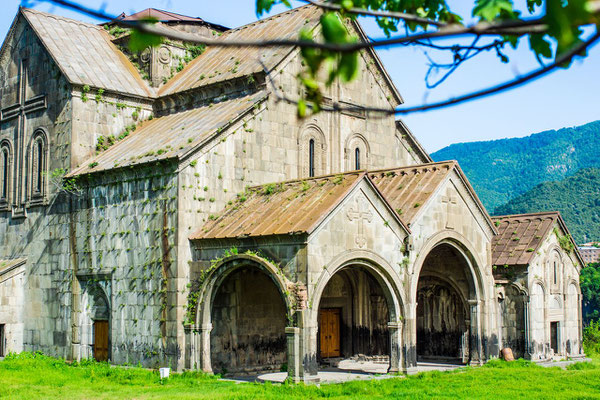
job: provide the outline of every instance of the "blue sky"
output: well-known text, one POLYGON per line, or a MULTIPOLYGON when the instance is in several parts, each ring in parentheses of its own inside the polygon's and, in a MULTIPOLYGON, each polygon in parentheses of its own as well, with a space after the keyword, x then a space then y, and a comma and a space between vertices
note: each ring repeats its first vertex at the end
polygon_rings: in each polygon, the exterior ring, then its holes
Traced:
MULTIPOLYGON (((545 130, 578 125, 600 119, 600 46, 595 46, 590 50, 587 58, 577 61, 567 70, 559 70, 534 82, 508 92, 443 109, 404 116, 404 120, 428 151, 432 152, 456 142, 486 140, 522 136, 545 130)), ((428 91, 423 80, 427 69, 427 58, 420 49, 399 47, 377 51, 408 106, 443 99, 488 86, 513 78, 539 66, 523 40, 517 51, 506 51, 510 58, 510 64, 502 64, 494 54, 487 53, 479 56, 465 64, 441 85, 428 91)), ((149 7, 166 9, 188 15, 200 17, 208 21, 231 27, 238 26, 256 20, 254 0, 221 0, 217 2, 204 0, 80 0, 83 4, 97 8, 104 7, 106 11, 115 15, 121 12, 131 13, 149 7)), ((3 11, 0 15, 0 35, 5 36, 21 2, 20 0, 2 0, 3 11)), ((38 1, 30 1, 34 8, 90 22, 98 22, 73 12, 38 1)), ((461 0, 449 0, 450 6, 463 15, 472 7, 472 2, 461 0)), ((371 20, 360 19, 370 37, 382 37, 381 33, 371 20)), ((517 5, 523 1, 517 0, 517 5)))

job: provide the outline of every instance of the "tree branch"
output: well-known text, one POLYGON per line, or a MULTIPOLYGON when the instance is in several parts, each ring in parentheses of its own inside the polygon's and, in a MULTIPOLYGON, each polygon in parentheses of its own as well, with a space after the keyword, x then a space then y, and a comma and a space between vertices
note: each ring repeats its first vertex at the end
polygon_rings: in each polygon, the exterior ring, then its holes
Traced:
POLYGON ((299 0, 326 10, 333 11, 342 11, 350 14, 368 16, 373 16, 383 18, 399 19, 401 20, 436 26, 447 26, 446 23, 416 16, 416 15, 398 12, 388 11, 377 11, 360 8, 355 8, 345 9, 339 5, 323 1, 307 0, 299 0))
MULTIPOLYGON (((127 28, 137 29, 143 32, 176 40, 197 44, 219 47, 290 47, 313 48, 344 53, 358 51, 368 48, 387 47, 422 40, 448 38, 472 34, 477 36, 494 35, 523 35, 529 33, 536 33, 545 32, 547 28, 542 17, 526 20, 510 20, 493 23, 479 23, 471 26, 449 25, 440 28, 439 30, 367 42, 361 42, 345 44, 340 44, 317 42, 309 40, 282 39, 266 40, 247 40, 215 39, 203 37, 196 34, 169 30, 160 26, 136 21, 124 21, 98 10, 93 10, 69 0, 39 0, 62 6, 96 18, 106 20, 127 28)), ((600 12, 600 5, 594 11, 600 12)))

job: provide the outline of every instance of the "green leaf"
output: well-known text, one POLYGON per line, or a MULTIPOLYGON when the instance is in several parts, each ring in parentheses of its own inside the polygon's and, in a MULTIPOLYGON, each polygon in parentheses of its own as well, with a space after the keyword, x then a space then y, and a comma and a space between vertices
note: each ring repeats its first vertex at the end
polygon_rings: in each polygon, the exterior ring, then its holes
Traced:
POLYGON ((543 2, 542 0, 527 0, 527 7, 529 12, 531 13, 535 12, 535 8, 541 6, 543 2))
POLYGON ((347 43, 348 39, 348 35, 347 31, 338 14, 333 12, 329 12, 322 15, 320 19, 322 29, 322 33, 324 38, 326 42, 332 43, 341 44, 347 43))
POLYGON ((297 114, 299 118, 304 118, 306 115, 306 110, 307 106, 305 101, 302 99, 301 98, 298 102, 297 107, 297 114))
POLYGON ((160 45, 163 41, 163 37, 155 34, 145 32, 140 30, 136 28, 132 30, 129 39, 128 45, 131 51, 135 53, 140 52, 144 50, 149 47, 156 47, 160 45))
POLYGON ((508 19, 516 17, 513 7, 512 1, 508 0, 477 0, 475 7, 473 8, 472 15, 486 21, 493 21, 497 19, 508 19))
POLYGON ((275 0, 256 0, 256 12, 257 16, 261 16, 264 12, 269 12, 275 3, 275 0))
MULTIPOLYGON (((586 7, 587 0, 571 0, 567 2, 560 0, 546 0, 546 20, 548 24, 548 35, 556 39, 557 43, 556 58, 568 51, 574 46, 581 42, 581 36, 583 32, 578 25, 589 22, 593 17, 586 7)), ((563 67, 569 66, 567 62, 563 67)))
POLYGON ((548 59, 552 58, 552 50, 550 42, 544 39, 544 34, 530 34, 529 37, 529 42, 531 50, 537 54, 543 57, 548 59))
POLYGON ((338 73, 340 77, 343 82, 348 82, 354 79, 358 75, 359 65, 358 56, 358 52, 351 52, 343 53, 340 59, 338 66, 338 73))

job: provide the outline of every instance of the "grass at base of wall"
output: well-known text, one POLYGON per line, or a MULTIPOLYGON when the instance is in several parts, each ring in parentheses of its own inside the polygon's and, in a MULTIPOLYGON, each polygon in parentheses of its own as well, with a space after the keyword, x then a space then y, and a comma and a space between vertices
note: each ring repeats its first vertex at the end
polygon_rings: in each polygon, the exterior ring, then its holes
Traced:
POLYGON ((468 367, 459 371, 445 372, 434 371, 411 376, 372 381, 362 381, 316 386, 294 385, 250 384, 221 381, 215 376, 192 372, 173 375, 162 384, 157 372, 139 368, 117 367, 91 361, 72 364, 39 354, 22 353, 18 355, 10 355, 0 363, 0 398, 18 399, 55 398, 84 399, 126 398, 147 399, 175 398, 214 399, 279 399, 283 398, 312 399, 322 398, 335 399, 439 398, 454 399, 521 399, 600 398, 600 360, 596 357, 592 363, 571 365, 566 371, 556 367, 544 368, 523 360, 508 363, 500 360, 494 360, 481 367, 468 367))

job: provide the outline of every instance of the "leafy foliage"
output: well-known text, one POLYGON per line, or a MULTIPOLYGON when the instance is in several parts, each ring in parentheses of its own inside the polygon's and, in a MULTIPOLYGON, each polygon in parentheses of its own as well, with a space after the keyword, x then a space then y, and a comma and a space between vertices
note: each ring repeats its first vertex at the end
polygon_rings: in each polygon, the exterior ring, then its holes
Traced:
MULTIPOLYGON (((600 167, 600 120, 582 126, 538 133, 527 137, 477 142, 454 144, 432 154, 432 158, 437 161, 457 159, 487 209, 491 211, 543 182, 561 179, 573 175, 582 168, 600 167)), ((496 210, 496 213, 511 211, 507 209, 496 210)), ((571 230, 573 218, 567 219, 571 230)), ((540 209, 545 209, 549 206, 556 208, 553 204, 540 209)), ((572 231, 576 239, 580 237, 572 231)))
MULTIPOLYGON (((583 299, 583 305, 582 310, 584 322, 588 323, 592 320, 599 321, 596 326, 600 325, 600 263, 593 263, 582 269, 580 277, 580 283, 583 299)), ((600 340, 597 342, 600 347, 600 340)), ((600 350, 596 352, 600 355, 600 350)))
POLYGON ((597 355, 600 354, 600 320, 595 321, 591 321, 589 325, 584 329, 584 350, 588 355, 593 354, 597 355))

